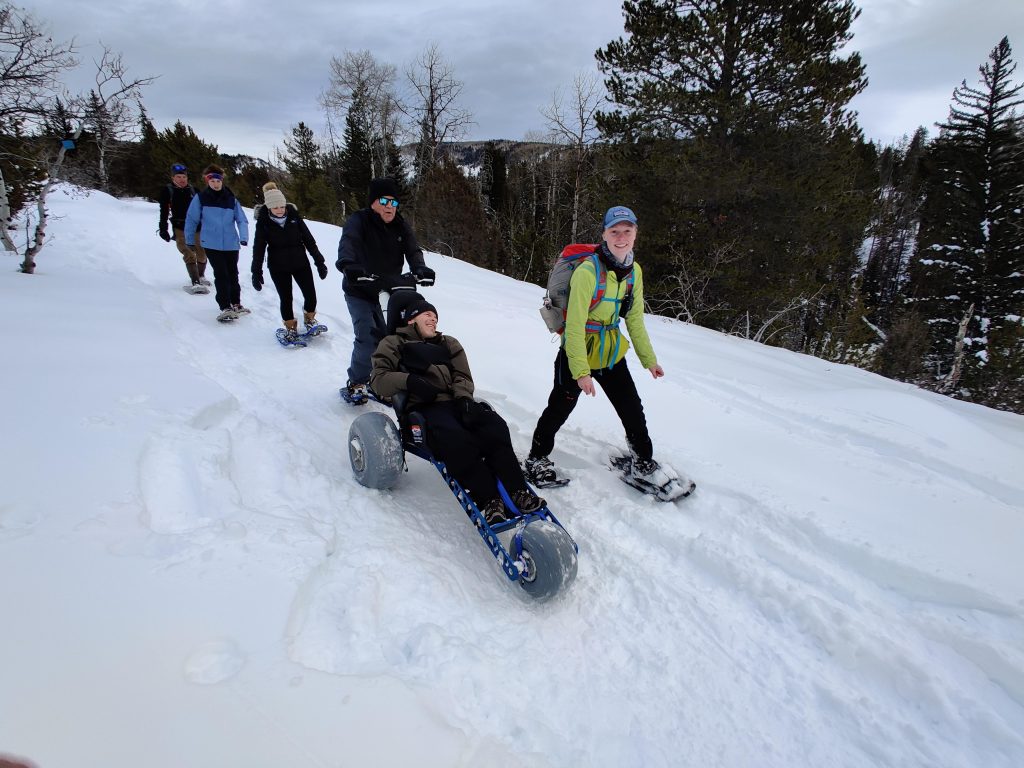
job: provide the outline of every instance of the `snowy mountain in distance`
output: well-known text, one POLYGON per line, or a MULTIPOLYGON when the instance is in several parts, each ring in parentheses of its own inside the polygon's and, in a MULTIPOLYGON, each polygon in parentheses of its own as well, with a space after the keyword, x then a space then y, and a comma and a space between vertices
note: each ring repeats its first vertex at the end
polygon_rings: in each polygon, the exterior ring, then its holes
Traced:
MULTIPOLYGON (((157 205, 61 190, 51 197, 52 221, 35 276, 18 274, 14 255, 0 276, 0 314, 4 329, 0 472, 0 751, 47 768, 357 766, 848 767, 1007 768, 1024 765, 1024 417, 958 402, 859 370, 651 316, 647 323, 666 378, 655 381, 630 358, 660 459, 695 477, 698 492, 676 505, 659 504, 619 483, 603 462, 624 438, 605 397, 585 398, 560 434, 553 457, 573 482, 544 494, 580 546, 578 576, 567 595, 533 606, 502 575, 433 469, 413 458, 399 486, 388 492, 369 491, 353 481, 346 452, 347 429, 359 411, 340 402, 352 333, 336 270, 317 283, 320 319, 331 329, 305 349, 285 350, 273 338, 281 319, 272 283, 256 294, 248 283, 250 247, 241 251, 242 299, 253 313, 229 325, 217 324, 214 297, 188 295, 180 255, 156 237, 157 205)), ((424 292, 440 313, 439 327, 465 345, 479 392, 506 418, 521 456, 547 397, 556 349, 537 312, 542 289, 436 254, 426 254, 439 279, 424 292)), ((340 229, 311 222, 322 252, 333 262, 340 229)))

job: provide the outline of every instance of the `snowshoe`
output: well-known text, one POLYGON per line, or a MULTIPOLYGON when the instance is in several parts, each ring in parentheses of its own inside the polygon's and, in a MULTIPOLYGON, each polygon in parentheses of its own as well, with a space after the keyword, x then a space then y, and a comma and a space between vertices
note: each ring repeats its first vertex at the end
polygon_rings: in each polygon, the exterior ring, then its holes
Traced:
POLYGON ((525 476, 532 485, 542 489, 563 487, 569 484, 570 479, 558 475, 551 460, 546 457, 530 457, 525 460, 523 467, 525 476))
POLYGON ((188 285, 183 286, 183 290, 188 293, 196 295, 201 294, 207 294, 210 292, 208 288, 200 283, 188 285))
POLYGON ((218 322, 225 323, 233 321, 238 318, 238 314, 230 306, 220 312, 216 318, 218 322))
POLYGON ((283 328, 278 328, 275 333, 278 341, 282 346, 294 348, 307 346, 306 342, 297 334, 293 331, 283 328))
POLYGON ((312 338, 328 331, 327 326, 317 323, 313 325, 307 325, 304 333, 299 336, 303 338, 312 338))
POLYGON ((695 482, 685 477, 680 477, 676 471, 667 465, 660 465, 652 460, 649 467, 642 467, 643 471, 639 471, 641 467, 634 467, 634 460, 631 455, 609 457, 609 468, 618 471, 621 481, 663 502, 675 501, 690 495, 695 489, 695 482))

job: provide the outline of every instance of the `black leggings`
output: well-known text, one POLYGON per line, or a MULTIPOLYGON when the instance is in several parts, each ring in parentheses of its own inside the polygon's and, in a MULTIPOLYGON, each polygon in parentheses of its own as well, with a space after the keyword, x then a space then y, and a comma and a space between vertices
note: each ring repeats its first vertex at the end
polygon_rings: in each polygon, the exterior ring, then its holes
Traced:
POLYGON ((526 483, 512 446, 508 426, 501 416, 492 410, 481 414, 472 430, 467 429, 457 420, 454 401, 442 401, 417 407, 427 421, 427 443, 436 459, 444 462, 453 476, 471 495, 478 507, 484 507, 498 495, 496 478, 500 480, 509 494, 526 489, 526 483))
POLYGON ((281 271, 274 269, 270 269, 270 275, 279 295, 281 316, 284 321, 294 320, 293 303, 292 278, 297 283, 303 296, 303 310, 307 313, 316 312, 317 300, 314 281, 311 268, 307 259, 292 268, 281 271))
MULTIPOLYGON (((653 448, 647 427, 643 406, 624 358, 611 368, 591 371, 591 376, 599 384, 613 406, 625 430, 627 442, 639 458, 652 459, 653 448)), ((565 351, 561 348, 556 358, 554 384, 545 409, 539 419, 532 440, 530 455, 534 457, 547 457, 553 449, 556 434, 575 408, 582 391, 570 371, 565 351)))
POLYGON ((240 304, 240 288, 238 270, 239 251, 223 251, 206 248, 206 252, 209 263, 213 269, 214 275, 215 298, 220 309, 224 310, 233 305, 240 304))

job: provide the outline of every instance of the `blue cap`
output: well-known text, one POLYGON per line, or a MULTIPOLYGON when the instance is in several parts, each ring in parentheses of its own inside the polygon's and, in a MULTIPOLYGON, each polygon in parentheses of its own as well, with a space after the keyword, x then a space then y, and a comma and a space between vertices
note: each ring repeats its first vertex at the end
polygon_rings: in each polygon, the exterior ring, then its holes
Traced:
POLYGON ((636 226, 637 224, 637 218, 631 209, 623 206, 614 206, 605 213, 603 228, 607 229, 617 224, 624 222, 628 222, 636 226))

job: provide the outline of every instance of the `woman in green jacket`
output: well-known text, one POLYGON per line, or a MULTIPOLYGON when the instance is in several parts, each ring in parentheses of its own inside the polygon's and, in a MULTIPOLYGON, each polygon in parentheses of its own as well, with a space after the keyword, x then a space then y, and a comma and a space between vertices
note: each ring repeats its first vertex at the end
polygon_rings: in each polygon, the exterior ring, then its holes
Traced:
POLYGON ((633 249, 637 234, 637 218, 629 208, 615 205, 605 213, 602 242, 595 251, 597 259, 584 262, 572 273, 562 345, 555 360, 554 384, 546 407, 538 421, 525 467, 528 479, 542 486, 560 482, 550 457, 557 432, 575 408, 581 393, 596 396, 595 381, 600 384, 622 422, 633 458, 631 473, 640 478, 652 477, 658 470, 641 400, 625 360, 631 341, 642 364, 656 380, 663 376, 644 324, 643 274, 634 260, 633 249), (600 278, 599 271, 604 272, 606 285, 603 297, 591 310, 591 302, 600 278), (622 336, 619 326, 620 319, 625 319, 629 340, 622 336))

